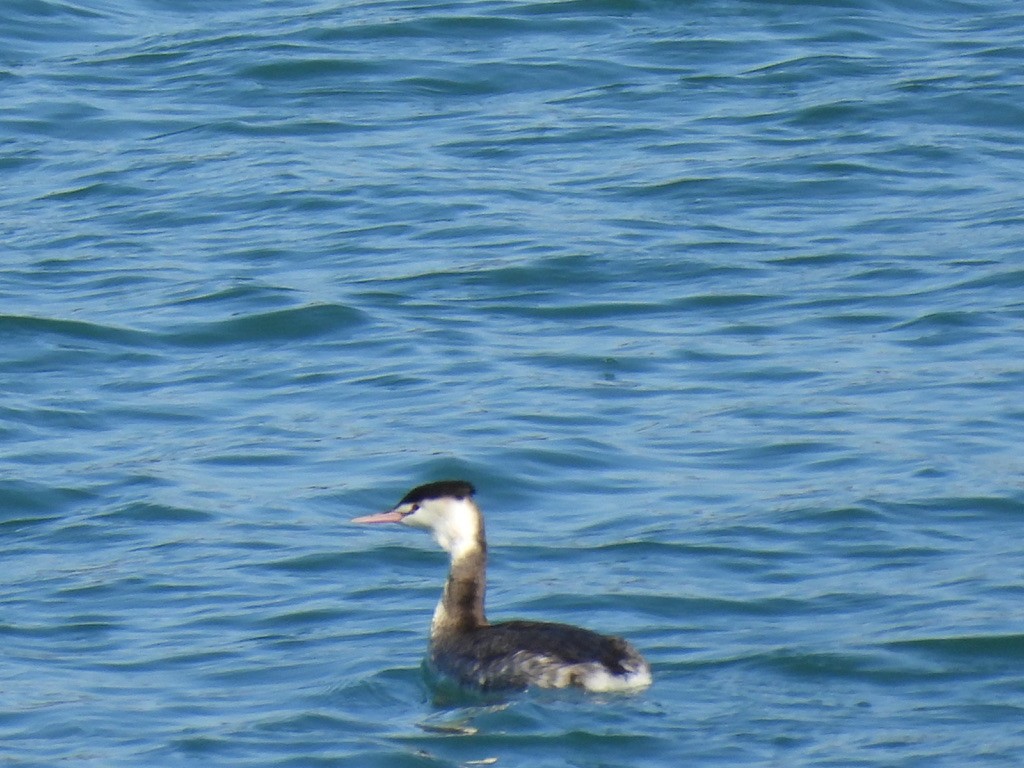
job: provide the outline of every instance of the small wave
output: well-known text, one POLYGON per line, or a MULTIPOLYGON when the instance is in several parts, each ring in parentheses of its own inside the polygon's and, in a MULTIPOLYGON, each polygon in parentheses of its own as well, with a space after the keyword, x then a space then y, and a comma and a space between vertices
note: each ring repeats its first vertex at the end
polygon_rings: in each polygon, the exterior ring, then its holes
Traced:
POLYGON ((0 315, 0 336, 8 334, 26 336, 50 335, 71 340, 95 341, 130 346, 147 346, 150 342, 150 335, 146 332, 92 322, 20 315, 0 315))
POLYGON ((919 328, 939 330, 977 327, 985 324, 983 314, 975 312, 957 311, 933 312, 903 323, 897 326, 897 330, 902 329, 919 328))
POLYGON ((394 563, 432 565, 436 563, 433 553, 423 548, 406 547, 390 545, 379 545, 350 551, 329 551, 306 554, 277 559, 253 565, 258 570, 278 571, 297 575, 324 574, 339 572, 365 573, 382 568, 382 563, 390 563, 394 568, 394 563))
POLYGON ((1016 663, 1024 660, 1024 634, 991 634, 989 635, 973 635, 911 639, 894 641, 887 644, 890 649, 916 651, 949 659, 985 658, 1003 660, 1016 663))
POLYGON ((1008 496, 943 496, 895 505, 894 508, 898 510, 904 509, 915 513, 926 512, 930 514, 948 515, 966 518, 976 518, 984 515, 997 517, 1008 516, 1017 521, 1024 513, 1024 497, 1012 495, 1008 496))
POLYGON ((353 59, 345 59, 333 57, 306 57, 297 59, 255 64, 238 71, 239 76, 246 77, 261 81, 292 81, 301 80, 322 81, 324 77, 340 76, 344 77, 375 72, 382 66, 378 63, 353 59))
POLYGON ((204 522, 213 518, 212 514, 201 510, 176 507, 153 503, 142 502, 130 504, 102 515, 102 519, 123 521, 130 523, 173 523, 177 522, 188 523, 204 522))
POLYGON ((167 335, 164 339, 175 345, 191 347, 207 347, 275 341, 291 341, 308 340, 345 332, 363 324, 367 318, 362 311, 350 307, 334 304, 320 304, 296 308, 278 310, 217 321, 197 324, 167 335))
POLYGON ((0 530, 7 528, 15 529, 47 522, 59 518, 68 505, 93 498, 91 494, 85 491, 47 485, 21 480, 8 479, 0 482, 0 530))
POLYGON ((729 663, 751 664, 757 667, 763 667, 790 678, 809 679, 823 678, 830 679, 842 678, 890 683, 900 679, 917 679, 941 676, 943 671, 929 665, 909 664, 888 652, 875 650, 813 651, 789 648, 755 653, 729 660, 729 663))

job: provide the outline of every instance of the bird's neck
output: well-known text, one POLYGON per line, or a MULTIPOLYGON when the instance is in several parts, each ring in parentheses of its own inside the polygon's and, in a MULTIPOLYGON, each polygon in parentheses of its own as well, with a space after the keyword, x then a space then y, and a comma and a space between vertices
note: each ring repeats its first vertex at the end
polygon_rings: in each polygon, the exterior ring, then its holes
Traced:
POLYGON ((486 545, 482 521, 478 516, 476 530, 467 529, 463 535, 453 542, 449 550, 451 555, 450 569, 443 593, 435 611, 431 627, 432 640, 467 632, 487 624, 484 611, 484 604, 486 580, 486 545))

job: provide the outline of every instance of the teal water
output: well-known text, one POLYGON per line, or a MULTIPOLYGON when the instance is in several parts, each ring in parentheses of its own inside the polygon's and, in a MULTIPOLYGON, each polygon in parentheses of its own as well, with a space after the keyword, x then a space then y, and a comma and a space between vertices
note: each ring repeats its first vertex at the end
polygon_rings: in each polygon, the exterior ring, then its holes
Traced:
POLYGON ((1024 290, 1024 12, 1011 0, 777 2, 632 0, 233 3, 227 0, 8 0, 0 5, 0 638, 0 762, 11 765, 166 766, 565 766, 1017 766, 1024 748, 1023 552, 1024 290), (628 636, 653 662, 655 686, 630 697, 541 692, 485 703, 432 696, 419 670, 430 616, 446 562, 425 535, 348 525, 349 518, 388 507, 414 484, 451 475, 473 480, 488 518, 491 616, 564 620, 628 636))

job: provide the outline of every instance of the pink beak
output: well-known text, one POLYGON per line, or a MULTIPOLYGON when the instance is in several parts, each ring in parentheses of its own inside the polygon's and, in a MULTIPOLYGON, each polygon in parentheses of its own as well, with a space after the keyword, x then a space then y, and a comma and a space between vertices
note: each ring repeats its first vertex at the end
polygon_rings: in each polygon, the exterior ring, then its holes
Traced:
POLYGON ((356 523, 396 523, 401 522, 403 515, 396 511, 387 511, 389 512, 380 513, 356 518, 350 521, 356 523))

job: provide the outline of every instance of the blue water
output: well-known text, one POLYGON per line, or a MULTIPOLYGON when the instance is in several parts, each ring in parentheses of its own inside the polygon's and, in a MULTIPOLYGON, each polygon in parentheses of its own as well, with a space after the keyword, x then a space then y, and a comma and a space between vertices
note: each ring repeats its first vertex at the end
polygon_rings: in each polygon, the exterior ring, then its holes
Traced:
POLYGON ((1015 0, 794 2, 627 0, 392 2, 130 0, 4 0, 0 19, 0 763, 21 766, 466 766, 800 766, 1017 766, 1024 751, 1024 450, 1024 12, 1015 0), (446 562, 426 535, 348 525, 349 518, 386 508, 416 483, 462 476, 477 484, 491 539, 490 616, 566 620, 629 637, 653 662, 655 686, 636 697, 538 692, 490 703, 433 694, 419 669, 446 562))

